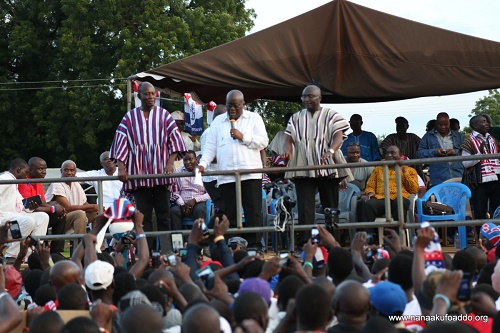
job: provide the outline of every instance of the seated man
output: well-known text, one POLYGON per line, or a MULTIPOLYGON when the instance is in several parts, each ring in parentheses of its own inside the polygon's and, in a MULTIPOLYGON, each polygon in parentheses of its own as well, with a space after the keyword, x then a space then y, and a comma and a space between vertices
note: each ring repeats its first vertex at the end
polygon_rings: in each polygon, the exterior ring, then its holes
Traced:
MULTIPOLYGON (((362 167, 358 168, 351 168, 353 175, 354 179, 351 183, 355 185, 364 193, 365 187, 366 187, 366 183, 373 171, 375 167, 362 167)), ((351 163, 367 162, 366 160, 360 157, 361 156, 360 147, 358 143, 354 142, 349 142, 346 147, 346 162, 351 163)))
MULTIPOLYGON (((42 203, 42 204, 34 209, 35 212, 43 212, 49 215, 49 221, 48 228, 52 228, 52 234, 62 234, 65 226, 64 218, 66 214, 66 210, 58 204, 52 205, 47 204, 44 192, 43 185, 40 183, 27 183, 23 184, 19 184, 18 189, 24 199, 39 195, 42 203)), ((25 179, 42 179, 46 177, 47 164, 41 157, 32 157, 28 162, 29 169, 25 179)), ((57 247, 58 242, 64 244, 63 241, 53 241, 51 244, 52 247, 57 247)))
MULTIPOLYGON (((49 221, 49 217, 46 213, 40 212, 33 212, 29 209, 24 208, 22 201, 23 198, 19 192, 17 184, 9 184, 5 185, 0 185, 0 222, 3 226, 7 221, 17 221, 19 225, 22 237, 30 235, 39 236, 46 235, 49 221)), ((23 159, 15 159, 10 164, 9 170, 0 175, 0 180, 26 179, 26 175, 28 171, 28 165, 23 159)), ((12 242, 6 251, 5 255, 7 263, 14 263, 19 252, 20 246, 20 242, 12 242)))
MULTIPOLYGON (((75 175, 78 177, 95 177, 114 176, 118 176, 118 170, 116 165, 114 161, 109 158, 109 151, 104 151, 100 156, 100 163, 103 168, 99 170, 94 170, 82 172, 79 172, 75 175)), ((107 207, 111 206, 115 199, 118 199, 120 196, 120 192, 122 188, 123 184, 120 180, 111 180, 102 182, 103 190, 103 205, 104 211, 107 207)), ((99 181, 86 181, 85 183, 92 185, 94 187, 97 194, 99 193, 99 181)))
MULTIPOLYGON (((366 185, 364 199, 366 199, 362 207, 362 222, 373 221, 379 216, 385 214, 385 194, 383 166, 376 166, 366 185)), ((402 190, 404 210, 407 211, 410 203, 409 198, 410 194, 417 194, 419 187, 417 173, 414 168, 407 166, 402 166, 402 190)), ((398 213, 396 195, 397 197, 396 178, 395 166, 389 166, 389 184, 391 208, 392 217, 398 221, 398 213)), ((401 160, 400 149, 396 146, 389 146, 386 150, 386 160, 401 160)))
MULTIPOLYGON (((75 234, 85 234, 86 220, 93 222, 97 214, 98 208, 96 204, 89 204, 84 191, 78 182, 70 182, 64 183, 51 183, 45 194, 47 201, 55 201, 65 209, 67 213, 65 219, 65 227, 63 231, 65 233, 72 229, 73 229, 75 234)), ((66 160, 61 167, 61 177, 73 178, 76 174, 76 164, 70 160, 66 160)), ((62 244, 62 248, 51 246, 51 252, 62 252, 64 244, 62 244)))
MULTIPOLYGON (((174 184, 172 188, 171 201, 175 201, 175 204, 170 208, 171 222, 171 226, 172 230, 177 230, 182 229, 182 218, 185 217, 193 218, 195 220, 199 218, 205 219, 206 207, 206 201, 210 199, 210 197, 204 187, 199 185, 194 184, 195 177, 181 177, 174 180, 174 184)), ((184 166, 175 171, 177 172, 192 172, 198 164, 195 152, 189 149, 183 159, 184 166)))

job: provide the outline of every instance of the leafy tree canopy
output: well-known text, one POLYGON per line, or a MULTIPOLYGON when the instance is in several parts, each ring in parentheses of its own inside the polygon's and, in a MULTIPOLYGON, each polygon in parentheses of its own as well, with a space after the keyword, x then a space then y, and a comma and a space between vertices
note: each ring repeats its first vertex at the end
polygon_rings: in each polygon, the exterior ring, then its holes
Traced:
POLYGON ((66 159, 74 159, 83 170, 97 167, 99 153, 110 148, 114 132, 125 111, 126 78, 131 75, 199 52, 244 36, 253 26, 254 10, 245 8, 245 0, 151 0, 135 1, 113 0, 106 1, 84 0, 46 0, 42 1, 16 0, 0 2, 0 34, 5 37, 0 40, 0 95, 2 127, 0 138, 0 161, 4 169, 11 160, 17 157, 28 159, 33 156, 39 156, 45 159, 50 166, 57 166, 66 159))
MULTIPOLYGON (((500 93, 497 88, 489 91, 489 95, 483 97, 477 101, 474 108, 469 115, 470 118, 476 115, 487 114, 492 118, 492 123, 495 127, 500 125, 500 93)), ((464 128, 464 132, 469 133, 473 130, 468 125, 464 128)))

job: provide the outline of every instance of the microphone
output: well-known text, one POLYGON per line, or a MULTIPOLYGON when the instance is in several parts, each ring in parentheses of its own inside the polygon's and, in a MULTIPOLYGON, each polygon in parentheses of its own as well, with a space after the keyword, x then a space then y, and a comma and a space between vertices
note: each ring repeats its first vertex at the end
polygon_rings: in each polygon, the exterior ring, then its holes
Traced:
MULTIPOLYGON (((229 122, 230 122, 231 129, 235 129, 235 121, 237 121, 233 118, 230 118, 229 122)), ((233 137, 234 141, 235 140, 237 139, 233 137)))

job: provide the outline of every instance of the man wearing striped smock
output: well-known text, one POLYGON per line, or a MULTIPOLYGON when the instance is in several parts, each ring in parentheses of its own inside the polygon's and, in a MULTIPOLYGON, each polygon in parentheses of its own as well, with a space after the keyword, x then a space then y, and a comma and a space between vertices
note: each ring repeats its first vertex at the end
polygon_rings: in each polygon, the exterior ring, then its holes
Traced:
MULTIPOLYGON (((334 164, 334 153, 339 150, 345 137, 344 132, 349 129, 349 124, 340 114, 331 109, 321 107, 321 89, 313 84, 304 89, 301 98, 306 108, 292 116, 287 126, 283 157, 289 159, 288 167, 319 165, 329 165, 334 164)), ((338 208, 339 179, 337 169, 323 170, 290 171, 286 173, 286 178, 291 178, 296 186, 299 220, 299 224, 313 224, 315 219, 315 193, 318 188, 323 208, 338 208)))
MULTIPOLYGON (((488 158, 483 160, 466 161, 462 161, 465 171, 462 182, 470 188, 472 193, 471 203, 472 203, 474 214, 475 219, 487 219, 488 206, 491 213, 500 205, 500 181, 498 175, 500 175, 500 160, 488 158)), ((471 134, 460 147, 461 155, 464 156, 476 155, 480 154, 487 158, 489 154, 498 154, 499 150, 497 141, 489 134, 490 126, 487 118, 483 115, 475 116, 470 119, 470 125, 473 130, 471 134)))
MULTIPOLYGON (((110 151, 110 159, 117 159, 119 179, 124 183, 124 190, 133 194, 138 208, 144 215, 144 231, 152 231, 152 212, 154 208, 156 214, 158 231, 170 230, 170 222, 169 209, 171 178, 157 179, 141 179, 129 180, 127 175, 140 175, 169 174, 174 173, 174 162, 177 158, 179 153, 186 151, 181 134, 174 120, 170 115, 168 111, 160 107, 155 106, 155 89, 149 82, 142 82, 139 87, 139 97, 142 103, 141 107, 130 110, 123 118, 116 131, 110 151)), ((165 253, 171 249, 170 239, 166 236, 160 236, 161 251, 165 253)), ((154 244, 151 237, 148 241, 149 249, 154 244)))

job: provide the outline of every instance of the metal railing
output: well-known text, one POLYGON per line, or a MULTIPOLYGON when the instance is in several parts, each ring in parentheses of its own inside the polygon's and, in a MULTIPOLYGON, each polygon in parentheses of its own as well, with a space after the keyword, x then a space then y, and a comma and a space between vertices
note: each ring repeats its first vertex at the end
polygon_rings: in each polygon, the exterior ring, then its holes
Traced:
MULTIPOLYGON (((230 175, 235 175, 236 195, 237 228, 232 228, 227 231, 228 234, 240 233, 269 232, 275 232, 274 226, 248 227, 243 228, 242 219, 241 184, 241 175, 255 173, 280 173, 292 171, 353 168, 383 166, 384 177, 386 222, 367 221, 344 223, 338 225, 338 229, 348 229, 352 228, 361 229, 366 228, 399 227, 401 242, 406 243, 404 233, 407 229, 418 228, 419 223, 405 223, 402 191, 401 166, 405 166, 466 161, 473 161, 485 159, 485 155, 471 155, 472 156, 457 156, 422 159, 391 161, 385 161, 364 162, 329 165, 316 165, 301 167, 285 167, 216 171, 207 171, 202 174, 207 176, 230 175), (396 172, 397 202, 399 221, 392 221, 389 192, 389 178, 388 174, 390 166, 394 166, 396 172)), ((101 176, 99 177, 45 178, 34 178, 18 180, 0 180, 0 185, 7 184, 74 182, 98 181, 97 191, 99 206, 99 214, 103 211, 102 201, 103 196, 102 181, 118 180, 118 176, 101 176)), ((448 227, 481 225, 487 221, 500 224, 500 219, 489 219, 487 220, 478 220, 431 222, 434 227, 448 227)), ((194 173, 183 172, 183 173, 128 176, 129 180, 140 179, 156 179, 186 177, 193 177, 194 173)), ((42 240, 80 239, 84 234, 67 235, 56 235, 36 236, 42 240)), ((191 230, 173 230, 169 231, 152 231, 146 232, 147 237, 152 237, 177 233, 189 234, 191 230)), ((309 230, 313 225, 291 225, 289 229, 292 237, 294 231, 309 230)), ((486 155, 487 159, 500 159, 500 154, 486 155)), ((106 237, 111 237, 108 233, 106 237)))

